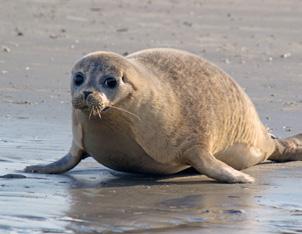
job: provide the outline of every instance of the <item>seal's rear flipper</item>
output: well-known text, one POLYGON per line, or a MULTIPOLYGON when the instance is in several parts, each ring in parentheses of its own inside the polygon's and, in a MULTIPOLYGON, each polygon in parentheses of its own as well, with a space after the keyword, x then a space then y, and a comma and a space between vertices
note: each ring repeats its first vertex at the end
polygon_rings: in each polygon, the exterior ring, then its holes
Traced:
POLYGON ((268 159, 274 161, 279 162, 298 161, 302 161, 302 133, 285 139, 273 139, 275 140, 276 148, 274 152, 268 159))
POLYGON ((188 163, 200 173, 203 174, 220 182, 233 183, 250 183, 254 182, 254 178, 246 174, 235 169, 221 161, 215 158, 213 155, 197 146, 196 146, 186 151, 184 157, 186 158, 188 163))
POLYGON ((71 148, 70 152, 62 158, 55 162, 45 165, 35 165, 26 167, 24 171, 30 173, 52 174, 58 174, 63 173, 75 167, 80 161, 88 156, 85 152, 74 145, 71 148))

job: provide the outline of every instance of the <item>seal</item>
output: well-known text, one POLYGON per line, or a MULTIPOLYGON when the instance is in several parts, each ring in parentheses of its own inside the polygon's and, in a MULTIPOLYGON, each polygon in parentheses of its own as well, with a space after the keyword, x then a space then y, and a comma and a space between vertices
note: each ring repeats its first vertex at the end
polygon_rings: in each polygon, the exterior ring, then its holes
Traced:
POLYGON ((69 153, 61 159, 51 164, 30 166, 25 169, 26 172, 45 173, 63 173, 75 167, 82 159, 91 156, 100 163, 110 168, 121 171, 137 173, 166 174, 173 174, 190 167, 194 168, 200 173, 220 182, 235 183, 249 183, 255 181, 252 177, 240 170, 250 167, 268 159, 278 161, 302 160, 302 134, 284 140, 274 139, 268 132, 260 120, 253 104, 243 90, 232 78, 217 67, 196 55, 183 51, 172 49, 147 49, 129 55, 125 57, 109 52, 96 52, 88 54, 75 63, 71 73, 72 117, 73 140, 69 153))

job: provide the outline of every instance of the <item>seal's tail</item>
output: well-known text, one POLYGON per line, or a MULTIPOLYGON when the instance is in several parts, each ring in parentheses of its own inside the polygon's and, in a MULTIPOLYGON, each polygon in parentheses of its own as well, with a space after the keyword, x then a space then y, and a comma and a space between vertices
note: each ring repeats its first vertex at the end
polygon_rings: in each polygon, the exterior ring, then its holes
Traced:
POLYGON ((299 134, 294 136, 283 139, 274 139, 276 146, 274 153, 267 159, 278 162, 297 161, 302 161, 302 134, 299 134))

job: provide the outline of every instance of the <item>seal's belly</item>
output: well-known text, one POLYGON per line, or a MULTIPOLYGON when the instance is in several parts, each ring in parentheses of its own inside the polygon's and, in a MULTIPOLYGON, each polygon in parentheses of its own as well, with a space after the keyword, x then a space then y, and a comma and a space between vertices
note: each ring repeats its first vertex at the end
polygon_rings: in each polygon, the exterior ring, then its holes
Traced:
POLYGON ((84 135, 84 142, 85 149, 89 155, 93 157, 95 160, 104 165, 115 170, 137 173, 164 174, 171 174, 176 173, 188 167, 187 165, 173 164, 164 164, 157 162, 148 155, 129 135, 113 132, 107 129, 100 129, 98 130, 94 129, 93 131, 89 131, 89 133, 84 135))

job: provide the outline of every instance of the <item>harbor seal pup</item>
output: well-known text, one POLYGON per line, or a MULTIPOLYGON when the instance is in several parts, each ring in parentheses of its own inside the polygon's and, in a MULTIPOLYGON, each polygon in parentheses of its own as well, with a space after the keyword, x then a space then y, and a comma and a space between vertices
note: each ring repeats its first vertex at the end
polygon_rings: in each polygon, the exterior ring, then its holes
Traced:
POLYGON ((71 73, 72 119, 73 139, 71 149, 67 155, 58 161, 47 165, 28 166, 25 172, 48 173, 63 173, 75 167, 82 159, 91 156, 103 165, 116 170, 136 173, 173 174, 190 167, 194 168, 200 173, 221 182, 234 183, 247 183, 255 181, 252 177, 240 171, 268 159, 277 161, 302 160, 301 134, 285 140, 273 139, 259 119, 254 106, 241 87, 229 76, 214 65, 196 55, 183 51, 171 49, 147 49, 129 55, 125 57, 109 52, 96 52, 88 54, 75 63, 71 73))

